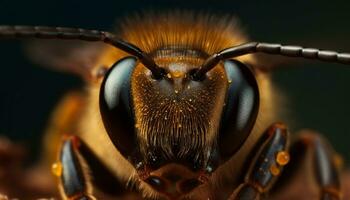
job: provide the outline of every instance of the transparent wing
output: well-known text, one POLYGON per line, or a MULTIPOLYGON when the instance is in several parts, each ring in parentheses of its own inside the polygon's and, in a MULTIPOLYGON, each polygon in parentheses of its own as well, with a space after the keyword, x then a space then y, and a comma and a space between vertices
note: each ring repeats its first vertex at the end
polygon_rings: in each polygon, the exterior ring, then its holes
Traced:
POLYGON ((107 45, 102 43, 96 42, 73 41, 51 40, 33 40, 24 44, 24 50, 30 60, 39 65, 53 70, 77 74, 84 78, 88 78, 90 75, 92 70, 97 63, 97 61, 103 50, 107 45))

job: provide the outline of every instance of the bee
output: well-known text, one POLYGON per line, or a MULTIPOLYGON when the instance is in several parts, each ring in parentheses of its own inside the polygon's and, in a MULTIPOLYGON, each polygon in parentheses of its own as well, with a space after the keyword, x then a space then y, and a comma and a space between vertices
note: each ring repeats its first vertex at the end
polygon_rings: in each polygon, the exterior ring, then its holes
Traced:
POLYGON ((128 18, 124 24, 118 34, 108 32, 75 28, 28 26, 0 26, 0 39, 31 38, 67 40, 66 44, 74 40, 91 42, 94 49, 89 56, 79 55, 79 59, 90 61, 71 64, 60 60, 51 63, 43 47, 35 59, 57 69, 77 73, 87 84, 86 90, 68 94, 54 112, 45 140, 46 161, 52 163, 52 172, 56 177, 61 198, 73 200, 120 198, 125 199, 160 199, 179 200, 224 199, 241 200, 273 198, 288 184, 301 165, 307 161, 317 199, 342 199, 339 174, 341 168, 337 154, 322 136, 312 131, 306 131, 291 138, 286 124, 280 122, 279 99, 269 77, 269 68, 260 64, 254 53, 269 54, 305 58, 337 63, 350 64, 350 54, 297 46, 252 42, 242 33, 233 19, 207 15, 182 12, 128 18))

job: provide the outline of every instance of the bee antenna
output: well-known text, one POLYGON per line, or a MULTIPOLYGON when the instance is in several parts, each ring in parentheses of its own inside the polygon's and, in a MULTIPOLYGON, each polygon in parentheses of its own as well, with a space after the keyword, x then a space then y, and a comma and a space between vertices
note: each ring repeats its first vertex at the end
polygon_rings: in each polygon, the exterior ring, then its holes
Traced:
POLYGON ((164 74, 164 70, 157 65, 152 58, 140 49, 134 45, 130 43, 124 41, 119 38, 115 35, 111 33, 102 31, 94 30, 89 30, 78 28, 55 27, 35 26, 0 26, 0 39, 15 38, 28 38, 51 39, 80 40, 85 41, 101 41, 105 43, 109 44, 134 56, 138 58, 140 62, 152 72, 153 77, 157 79, 161 78, 164 74))
POLYGON ((284 56, 293 57, 300 57, 308 59, 314 59, 329 62, 340 63, 350 65, 350 53, 340 53, 333 51, 325 50, 321 50, 313 48, 304 48, 300 46, 296 46, 276 44, 256 42, 250 42, 244 44, 224 49, 208 57, 202 65, 198 70, 194 72, 192 76, 194 80, 203 80, 206 73, 215 67, 219 62, 223 60, 245 55, 255 53, 260 53, 280 55, 284 56))

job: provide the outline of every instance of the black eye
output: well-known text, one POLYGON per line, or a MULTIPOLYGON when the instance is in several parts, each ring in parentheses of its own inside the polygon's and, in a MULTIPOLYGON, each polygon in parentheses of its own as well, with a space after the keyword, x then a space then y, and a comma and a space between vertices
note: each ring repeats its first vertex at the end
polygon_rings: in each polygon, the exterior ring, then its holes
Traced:
POLYGON ((134 122, 130 99, 130 87, 131 75, 138 61, 133 57, 127 57, 120 60, 113 65, 106 74, 101 86, 100 93, 100 111, 105 128, 111 140, 123 156, 127 157, 131 154, 136 142, 134 130, 134 122))
POLYGON ((242 63, 236 60, 225 60, 224 65, 230 85, 229 85, 227 93, 226 102, 222 118, 222 124, 219 139, 220 150, 221 156, 225 159, 229 158, 237 151, 247 138, 255 122, 259 107, 259 92, 257 83, 254 75, 249 68, 242 63))

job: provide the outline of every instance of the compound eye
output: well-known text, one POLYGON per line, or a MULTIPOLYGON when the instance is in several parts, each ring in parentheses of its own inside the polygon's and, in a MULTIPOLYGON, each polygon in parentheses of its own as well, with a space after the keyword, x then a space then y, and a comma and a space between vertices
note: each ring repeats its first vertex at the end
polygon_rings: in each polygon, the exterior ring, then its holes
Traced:
POLYGON ((123 156, 127 157, 131 154, 136 142, 134 130, 134 121, 131 106, 130 87, 131 75, 137 63, 136 57, 127 57, 120 60, 113 65, 106 74, 102 83, 100 91, 100 111, 105 128, 111 140, 123 156))
POLYGON ((242 63, 236 60, 224 60, 224 65, 230 85, 228 87, 225 106, 222 118, 222 124, 219 137, 220 153, 223 159, 229 159, 241 146, 249 135, 255 123, 259 108, 259 89, 254 75, 248 67, 242 63))

